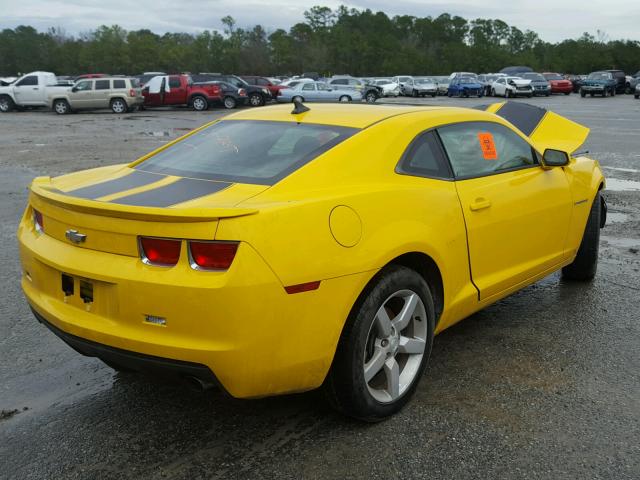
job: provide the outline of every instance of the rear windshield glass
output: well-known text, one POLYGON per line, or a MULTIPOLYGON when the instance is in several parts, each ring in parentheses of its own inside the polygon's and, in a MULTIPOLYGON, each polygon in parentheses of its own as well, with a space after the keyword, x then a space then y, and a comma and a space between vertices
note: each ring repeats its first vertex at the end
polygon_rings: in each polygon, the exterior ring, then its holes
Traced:
POLYGON ((194 134, 158 153, 135 167, 144 171, 202 179, 228 181, 271 185, 333 147, 358 131, 354 128, 327 125, 303 124, 292 122, 253 121, 232 120, 218 122, 194 134))

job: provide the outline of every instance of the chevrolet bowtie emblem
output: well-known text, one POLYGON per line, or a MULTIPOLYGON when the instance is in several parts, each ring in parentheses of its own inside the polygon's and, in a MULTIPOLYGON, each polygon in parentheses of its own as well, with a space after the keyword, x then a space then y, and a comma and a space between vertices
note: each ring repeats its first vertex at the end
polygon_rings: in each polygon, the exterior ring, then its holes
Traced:
POLYGON ((79 233, 78 231, 73 229, 70 229, 65 232, 65 237, 70 241, 76 244, 82 243, 85 242, 86 238, 86 234, 79 233))

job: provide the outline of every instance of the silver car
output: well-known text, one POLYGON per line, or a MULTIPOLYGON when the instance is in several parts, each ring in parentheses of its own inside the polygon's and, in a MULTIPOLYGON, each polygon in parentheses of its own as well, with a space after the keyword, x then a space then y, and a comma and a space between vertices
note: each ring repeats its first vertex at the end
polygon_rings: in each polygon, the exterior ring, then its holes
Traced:
POLYGON ((429 77, 413 77, 405 82, 404 87, 404 91, 405 95, 417 97, 422 97, 428 95, 435 97, 438 92, 438 87, 434 79, 429 77))
POLYGON ((307 82, 296 85, 292 88, 281 89, 280 94, 277 98, 277 102, 292 102, 296 99, 306 102, 341 102, 362 101, 362 94, 357 90, 350 89, 332 88, 324 82, 307 82))

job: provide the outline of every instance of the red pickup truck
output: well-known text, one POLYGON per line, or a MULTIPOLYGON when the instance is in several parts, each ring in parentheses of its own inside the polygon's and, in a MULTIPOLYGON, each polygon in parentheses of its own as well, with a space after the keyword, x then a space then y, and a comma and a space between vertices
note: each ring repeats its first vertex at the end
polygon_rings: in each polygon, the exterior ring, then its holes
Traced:
POLYGON ((145 107, 166 106, 184 105, 191 106, 194 110, 201 111, 207 110, 211 104, 221 102, 222 95, 220 86, 215 84, 200 84, 194 83, 189 75, 182 74, 180 75, 167 75, 154 77, 146 84, 142 91, 145 107))

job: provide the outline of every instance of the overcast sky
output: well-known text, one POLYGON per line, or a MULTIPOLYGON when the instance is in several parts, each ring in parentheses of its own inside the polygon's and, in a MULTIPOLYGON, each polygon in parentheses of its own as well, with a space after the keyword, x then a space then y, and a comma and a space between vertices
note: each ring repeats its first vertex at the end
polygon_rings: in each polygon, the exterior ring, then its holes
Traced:
POLYGON ((233 16, 240 27, 252 26, 258 23, 270 31, 280 28, 288 29, 293 24, 303 20, 303 13, 310 5, 319 4, 334 8, 342 4, 352 7, 384 11, 390 16, 401 14, 420 16, 436 16, 445 12, 467 18, 498 18, 523 30, 530 29, 536 31, 543 40, 554 42, 567 38, 576 38, 586 31, 595 34, 597 30, 603 31, 609 39, 627 39, 640 40, 640 0, 455 0, 451 1, 441 0, 422 1, 416 0, 353 0, 349 1, 319 0, 310 2, 291 0, 44 0, 0 0, 0 28, 13 28, 22 24, 31 25, 42 31, 52 27, 61 27, 71 34, 88 31, 102 24, 118 24, 129 30, 147 28, 157 33, 172 32, 197 32, 207 29, 222 29, 220 19, 227 14, 233 16))

